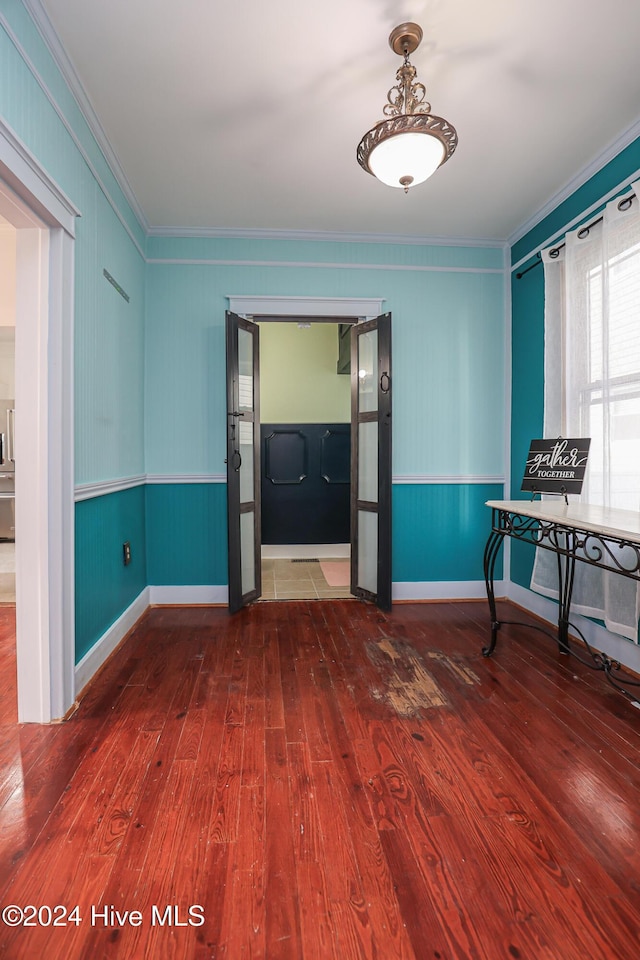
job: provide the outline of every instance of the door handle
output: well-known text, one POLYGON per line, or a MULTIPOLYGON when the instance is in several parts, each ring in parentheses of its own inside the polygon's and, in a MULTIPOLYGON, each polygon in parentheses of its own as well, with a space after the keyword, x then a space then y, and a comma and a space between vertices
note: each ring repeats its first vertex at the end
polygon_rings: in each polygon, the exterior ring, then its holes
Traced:
POLYGON ((5 464, 5 459, 4 455, 5 451, 5 434, 0 432, 0 464, 5 464))
POLYGON ((390 378, 387 372, 383 372, 380 378, 380 389, 383 394, 388 394, 390 387, 390 378))
POLYGON ((235 472, 239 472, 242 462, 242 458, 240 453, 238 450, 234 450, 232 456, 232 468, 235 472), (237 466, 235 462, 234 462, 237 457, 237 466))

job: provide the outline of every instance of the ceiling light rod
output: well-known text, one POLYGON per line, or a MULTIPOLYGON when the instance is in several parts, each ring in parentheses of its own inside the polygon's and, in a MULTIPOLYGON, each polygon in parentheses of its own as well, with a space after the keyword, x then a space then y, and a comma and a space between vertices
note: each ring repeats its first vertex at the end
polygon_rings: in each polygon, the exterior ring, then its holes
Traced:
POLYGON ((417 81, 417 72, 408 57, 418 48, 424 33, 419 25, 410 22, 398 25, 390 34, 389 43, 394 52, 403 57, 403 63, 396 73, 397 84, 389 90, 383 112, 388 119, 381 121, 365 134, 357 148, 357 159, 362 168, 389 186, 404 188, 406 194, 410 187, 424 181, 454 153, 458 140, 455 128, 441 117, 431 115, 431 105, 426 100, 425 86, 417 81))

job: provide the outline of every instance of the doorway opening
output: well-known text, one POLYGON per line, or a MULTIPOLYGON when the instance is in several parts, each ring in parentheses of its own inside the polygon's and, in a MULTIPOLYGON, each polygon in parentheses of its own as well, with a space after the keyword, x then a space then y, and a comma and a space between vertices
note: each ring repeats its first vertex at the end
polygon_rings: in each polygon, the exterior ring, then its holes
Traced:
MULTIPOLYGON (((350 594, 387 610, 392 606, 391 534, 392 392, 391 359, 391 312, 368 318, 368 306, 377 301, 273 297, 228 297, 231 307, 243 312, 226 311, 227 459, 227 503, 229 611, 234 613, 262 596, 261 508, 260 361, 260 320, 296 322, 296 318, 304 318, 302 322, 333 322, 342 318, 349 326, 351 366, 350 547, 350 594), (311 309, 312 303, 321 309, 311 309)), ((299 463, 304 445, 294 431, 289 440, 297 447, 299 463)))
POLYGON ((350 485, 351 439, 350 329, 352 322, 304 317, 285 320, 266 318, 259 319, 261 514, 262 599, 335 599, 352 597, 350 586, 350 485))
POLYGON ((16 633, 18 721, 45 723, 64 717, 74 701, 74 522, 73 469, 73 294, 75 221, 79 212, 13 132, 0 120, 0 214, 15 228, 16 248, 15 271, 15 421, 16 633))

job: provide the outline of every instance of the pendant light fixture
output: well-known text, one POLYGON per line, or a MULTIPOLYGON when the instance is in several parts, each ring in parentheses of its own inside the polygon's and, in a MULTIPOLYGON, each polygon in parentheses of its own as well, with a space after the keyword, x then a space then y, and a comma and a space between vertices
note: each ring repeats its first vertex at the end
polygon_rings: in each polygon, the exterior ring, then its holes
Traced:
POLYGON ((424 85, 416 80, 417 71, 409 61, 409 56, 419 45, 423 36, 422 28, 414 23, 402 23, 390 33, 389 43, 394 52, 403 57, 403 62, 396 74, 397 84, 389 90, 383 112, 388 119, 382 120, 364 135, 357 148, 357 160, 363 168, 387 185, 404 188, 407 193, 410 187, 425 181, 443 163, 450 158, 457 146, 457 133, 453 126, 442 118, 431 114, 431 105, 425 100, 426 92, 424 85))

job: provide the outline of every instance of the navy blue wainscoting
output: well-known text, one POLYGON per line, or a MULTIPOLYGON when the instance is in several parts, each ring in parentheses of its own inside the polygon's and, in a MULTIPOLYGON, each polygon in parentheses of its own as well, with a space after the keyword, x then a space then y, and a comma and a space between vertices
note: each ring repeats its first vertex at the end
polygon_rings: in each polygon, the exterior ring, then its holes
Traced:
POLYGON ((325 423, 309 424, 261 424, 262 543, 267 544, 346 543, 350 538, 350 423, 331 424, 325 423))

